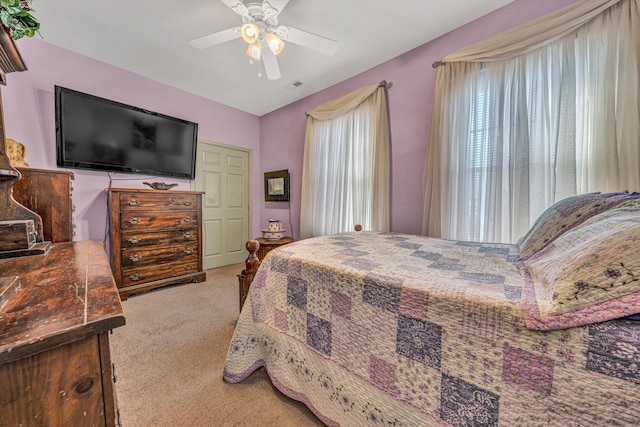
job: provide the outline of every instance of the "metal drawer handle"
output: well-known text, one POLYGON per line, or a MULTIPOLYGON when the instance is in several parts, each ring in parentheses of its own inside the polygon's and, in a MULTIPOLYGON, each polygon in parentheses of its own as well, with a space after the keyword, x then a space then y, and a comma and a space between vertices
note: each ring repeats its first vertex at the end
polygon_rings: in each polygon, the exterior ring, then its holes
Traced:
POLYGON ((193 248, 185 248, 184 253, 188 255, 193 253, 193 248))
POLYGON ((140 223, 141 221, 137 218, 132 218, 127 221, 130 225, 136 225, 140 223))
POLYGON ((131 199, 128 201, 128 205, 131 206, 140 206, 140 201, 136 199, 131 199))
POLYGON ((141 241, 141 239, 137 237, 133 237, 129 239, 128 238, 129 243, 134 244, 140 243, 141 241))
POLYGON ((193 269, 193 265, 192 264, 188 264, 184 266, 184 268, 185 270, 189 270, 193 269))
POLYGON ((129 259, 133 262, 137 262, 141 260, 142 258, 143 257, 139 254, 134 254, 129 257, 129 259))
POLYGON ((184 222, 188 223, 192 221, 192 218, 189 216, 185 217, 183 219, 184 222))
POLYGON ((184 200, 183 203, 186 207, 187 206, 191 205, 191 201, 189 200, 184 200))
POLYGON ((117 379, 115 363, 112 363, 112 379, 113 383, 116 383, 117 379))
POLYGON ((183 236, 185 239, 188 239, 192 237, 192 234, 188 232, 186 233, 184 233, 183 236))
POLYGON ((144 277, 139 273, 137 272, 133 274, 132 274, 129 276, 130 280, 135 281, 140 280, 144 277))

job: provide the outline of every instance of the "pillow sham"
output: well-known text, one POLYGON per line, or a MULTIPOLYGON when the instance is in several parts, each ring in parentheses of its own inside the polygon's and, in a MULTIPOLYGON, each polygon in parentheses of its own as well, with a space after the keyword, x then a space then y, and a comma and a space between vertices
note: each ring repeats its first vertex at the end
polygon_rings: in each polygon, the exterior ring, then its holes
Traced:
POLYGON ((598 214, 628 201, 640 199, 640 193, 630 193, 626 192, 616 193, 589 193, 566 198, 554 204, 541 214, 527 233, 517 243, 520 253, 519 260, 525 260, 543 249, 561 235, 571 229, 598 214))
POLYGON ((640 199, 626 201, 618 207, 601 213, 559 236, 542 250, 518 264, 525 281, 521 303, 527 328, 542 330, 560 329, 589 324, 640 313, 640 199))

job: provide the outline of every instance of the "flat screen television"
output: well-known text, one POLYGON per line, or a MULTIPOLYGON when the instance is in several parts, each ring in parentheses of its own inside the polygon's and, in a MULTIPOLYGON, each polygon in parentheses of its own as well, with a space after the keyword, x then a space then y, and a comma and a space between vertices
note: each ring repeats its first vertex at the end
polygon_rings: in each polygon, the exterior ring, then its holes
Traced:
POLYGON ((57 151, 56 162, 59 167, 118 172, 179 178, 194 179, 198 123, 195 123, 58 86, 55 86, 56 146, 57 151))

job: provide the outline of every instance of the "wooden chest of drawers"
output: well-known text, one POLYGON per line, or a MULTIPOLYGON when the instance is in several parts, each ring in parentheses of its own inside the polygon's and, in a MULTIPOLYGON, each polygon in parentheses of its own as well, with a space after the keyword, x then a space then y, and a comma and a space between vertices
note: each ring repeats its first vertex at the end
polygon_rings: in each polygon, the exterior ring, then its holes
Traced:
POLYGON ((126 298, 128 295, 171 284, 204 281, 207 275, 202 270, 202 257, 201 192, 127 189, 109 189, 109 203, 111 223, 111 256, 113 272, 121 296, 126 298))

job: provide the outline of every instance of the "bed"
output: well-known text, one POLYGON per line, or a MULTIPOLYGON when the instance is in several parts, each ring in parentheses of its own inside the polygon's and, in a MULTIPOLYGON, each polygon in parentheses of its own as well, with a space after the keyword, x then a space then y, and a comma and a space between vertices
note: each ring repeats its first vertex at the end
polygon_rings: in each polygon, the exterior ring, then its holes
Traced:
POLYGON ((274 385, 285 394, 304 403, 327 425, 448 426, 627 426, 640 424, 640 323, 634 315, 640 311, 640 194, 624 192, 575 196, 557 203, 542 214, 528 233, 514 245, 461 242, 395 233, 356 232, 306 239, 270 251, 257 269, 228 351, 223 375, 226 382, 240 382, 260 367, 265 367, 274 385))

